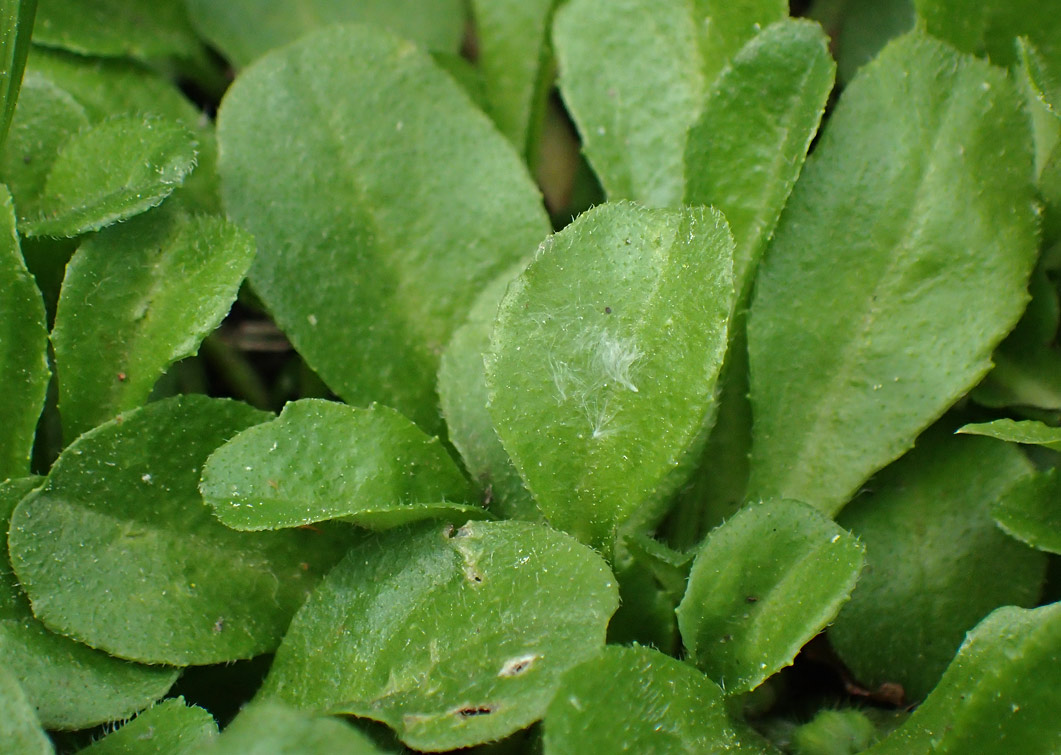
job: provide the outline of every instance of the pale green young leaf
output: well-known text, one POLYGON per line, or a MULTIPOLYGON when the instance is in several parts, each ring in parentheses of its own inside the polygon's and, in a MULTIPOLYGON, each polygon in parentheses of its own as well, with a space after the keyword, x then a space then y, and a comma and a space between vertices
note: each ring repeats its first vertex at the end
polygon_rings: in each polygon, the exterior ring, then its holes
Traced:
POLYGON ((1042 422, 1031 420, 1024 420, 1000 419, 989 422, 968 424, 958 429, 958 433, 984 436, 1001 440, 1024 444, 1037 445, 1061 452, 1061 428, 1049 426, 1042 422))
POLYGON ((924 434, 913 451, 875 477, 870 492, 857 498, 841 513, 838 522, 859 537, 866 549, 866 568, 862 578, 829 630, 830 639, 843 661, 861 683, 872 689, 885 682, 899 683, 911 702, 923 699, 935 685, 969 629, 999 605, 1033 605, 1038 598, 1046 567, 1046 557, 1009 537, 996 526, 991 515, 991 505, 1012 495, 1034 476, 1033 466, 1016 447, 983 439, 924 434))
POLYGON ((192 135, 183 125, 159 117, 134 115, 115 117, 84 129, 65 142, 50 169, 33 215, 19 217, 19 231, 31 236, 71 237, 99 229, 143 212, 161 203, 179 185, 196 165, 196 143, 192 135))
POLYGON ((249 235, 220 217, 188 215, 167 205, 106 229, 83 242, 67 265, 52 334, 59 385, 59 407, 67 441, 124 411, 145 403, 156 381, 173 362, 196 353, 203 338, 217 326, 230 309, 253 258, 256 245, 249 235))
MULTIPOLYGON (((427 435, 396 411, 377 404, 365 410, 324 400, 310 399, 289 403, 275 420, 244 430, 212 454, 203 469, 200 491, 222 523, 237 530, 260 530, 293 527, 332 519, 354 517, 369 512, 378 515, 394 508, 397 517, 412 504, 434 504, 440 501, 466 502, 474 493, 438 439, 427 435)), ((455 507, 452 516, 469 518, 463 507, 455 507)))
POLYGON ((60 148, 69 137, 89 124, 85 110, 71 95, 44 76, 31 71, 26 74, 8 136, 0 156, 0 175, 9 187, 20 217, 33 216, 36 212, 47 176, 60 148))
POLYGON ((729 723, 721 691, 717 685, 694 668, 652 648, 609 645, 597 656, 576 666, 566 673, 544 719, 543 752, 547 755, 632 752, 666 754, 755 752, 738 746, 738 738, 729 723))
POLYGON ((25 755, 49 755, 54 752, 54 747, 42 727, 34 712, 33 708, 15 677, 0 664, 0 751, 25 755))
POLYGON ((524 262, 520 264, 499 276, 480 293, 473 306, 466 323, 456 330, 441 357, 438 380, 440 406, 447 425, 448 438, 457 449, 471 477, 484 491, 484 506, 508 519, 541 520, 541 513, 498 437, 488 410, 488 396, 483 355, 489 350, 490 339, 498 307, 508 285, 524 267, 524 262))
POLYGON ((218 731, 217 724, 209 712, 200 707, 186 705, 182 696, 163 702, 141 713, 131 721, 79 751, 85 755, 198 755, 216 739, 218 731))
POLYGON ((751 503, 708 535, 694 560, 686 593, 677 610, 679 628, 690 659, 729 694, 750 691, 783 667, 790 665, 802 646, 824 628, 851 594, 862 567, 864 549, 857 539, 811 507, 795 501, 751 503))
POLYGON ((874 755, 907 755, 918 752, 963 753, 985 752, 985 744, 994 752, 1050 755, 1061 750, 1061 721, 1057 714, 1057 691, 1061 682, 1061 602, 1029 610, 1008 606, 995 610, 969 633, 936 688, 901 727, 866 753, 874 755))
POLYGON ((6 667, 18 680, 42 725, 50 729, 85 729, 105 722, 127 718, 165 695, 178 676, 179 670, 165 667, 148 667, 120 660, 49 631, 35 618, 8 562, 6 543, 7 523, 16 504, 43 482, 43 478, 27 477, 0 483, 0 531, 4 536, 4 545, 0 547, 0 666, 6 667))
POLYGON ((47 331, 44 304, 41 294, 23 259, 16 230, 12 199, 6 188, 0 183, 0 418, 0 480, 25 475, 29 470, 29 463, 37 422, 43 408, 50 374, 47 358, 47 331))
POLYGON ((1039 475, 1024 481, 1012 489, 1008 495, 996 501, 991 512, 996 524, 1009 535, 1040 550, 1061 555, 1061 481, 1054 467, 1039 475))
POLYGON ((210 0, 186 0, 191 19, 198 31, 213 44, 237 67, 244 67, 267 52, 291 42, 312 31, 329 25, 358 23, 376 26, 415 43, 428 50, 452 53, 458 52, 464 31, 465 13, 461 0, 313 0, 293 3, 288 0, 227 0, 221 3, 210 0))
POLYGON ((357 546, 333 569, 294 618, 259 696, 284 701, 300 708, 353 714, 387 723, 407 745, 416 749, 445 750, 501 739, 541 718, 565 671, 599 652, 604 643, 606 626, 619 601, 613 576, 600 556, 568 536, 543 526, 522 522, 471 522, 460 528, 432 526, 382 533, 357 546))
POLYGON ((582 146, 610 199, 633 199, 652 206, 667 207, 681 205, 684 190, 684 158, 686 133, 698 117, 707 89, 730 58, 761 27, 787 16, 787 3, 771 0, 744 0, 735 3, 718 0, 615 0, 573 0, 557 11, 552 33, 560 70, 560 89, 582 137, 582 146))
POLYGON ((259 253, 250 275, 255 289, 304 358, 335 392, 352 404, 386 403, 433 432, 441 428, 434 386, 440 352, 484 285, 532 251, 549 230, 539 195, 512 147, 448 76, 415 47, 370 27, 343 27, 318 32, 264 58, 242 74, 225 97, 218 117, 223 189, 229 214, 258 238, 259 253))
POLYGON ((176 665, 219 663, 269 652, 276 647, 291 617, 321 576, 344 552, 337 532, 292 530, 274 533, 239 533, 218 523, 197 490, 201 468, 210 453, 238 432, 265 419, 267 415, 237 402, 181 395, 124 414, 82 436, 61 454, 43 487, 23 500, 15 510, 8 539, 12 564, 38 618, 51 629, 128 660, 176 665))
POLYGON ((623 202, 603 205, 585 213, 546 243, 526 270, 511 284, 501 304, 486 368, 491 413, 503 444, 546 517, 554 525, 610 553, 617 529, 643 504, 663 498, 683 482, 684 465, 712 416, 715 385, 726 347, 728 321, 733 308, 732 239, 722 215, 711 209, 654 210, 623 202))
POLYGON ((482 72, 488 112, 500 129, 521 152, 534 148, 533 139, 544 105, 544 94, 552 76, 551 53, 548 35, 554 9, 559 0, 472 0, 471 7, 475 22, 479 50, 478 65, 482 72))
POLYGON ((63 49, 85 56, 130 57, 149 60, 166 56, 192 57, 200 53, 200 44, 189 21, 183 0, 44 0, 39 7, 32 40, 39 45, 63 49))
POLYGON ((18 99, 30 43, 37 6, 37 0, 9 0, 0 7, 0 146, 4 143, 18 99))
POLYGON ((735 238, 734 278, 741 303, 748 299, 757 265, 798 176, 832 88, 835 70, 821 26, 807 21, 788 20, 771 25, 747 42, 728 64, 708 92, 701 115, 688 134, 684 157, 686 177, 684 204, 713 205, 724 213, 735 238))
POLYGON ((761 267, 749 321, 750 380, 754 425, 750 495, 802 499, 831 514, 839 510, 870 475, 908 449, 917 435, 988 372, 992 349, 1016 323, 1027 301, 1026 283, 1034 265, 1038 245, 1030 132, 1017 91, 1004 73, 915 32, 890 44, 846 89, 792 195, 761 267))

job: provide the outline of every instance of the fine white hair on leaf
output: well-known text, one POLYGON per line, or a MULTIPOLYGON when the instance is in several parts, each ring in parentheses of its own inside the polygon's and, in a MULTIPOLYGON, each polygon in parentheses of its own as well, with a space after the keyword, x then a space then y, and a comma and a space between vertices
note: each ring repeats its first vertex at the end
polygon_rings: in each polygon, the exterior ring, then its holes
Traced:
POLYGON ((611 380, 631 391, 637 393, 638 389, 631 377, 631 371, 643 354, 633 339, 622 339, 614 337, 606 331, 601 331, 599 339, 594 350, 594 367, 598 369, 611 380))

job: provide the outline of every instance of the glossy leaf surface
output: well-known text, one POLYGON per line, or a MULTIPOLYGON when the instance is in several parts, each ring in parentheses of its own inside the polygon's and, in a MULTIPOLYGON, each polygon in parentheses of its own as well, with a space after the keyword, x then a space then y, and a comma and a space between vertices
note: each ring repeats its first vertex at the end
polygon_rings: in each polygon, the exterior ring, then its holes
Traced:
POLYGON ((343 553, 342 545, 326 532, 239 533, 218 523, 201 499, 197 489, 201 468, 209 454, 237 432, 266 418, 264 414, 238 402, 183 395, 127 413, 79 438, 61 454, 42 489, 20 502, 12 519, 9 544, 13 568, 32 602, 34 614, 51 629, 126 659, 175 665, 206 664, 251 657, 275 648, 292 615, 319 578, 343 553))
POLYGON ((839 510, 868 476, 910 448, 916 435, 986 374, 994 347, 1015 324, 1027 301, 1026 284, 1035 262, 1037 242, 1030 135, 1015 87, 1001 72, 915 32, 891 44, 846 89, 792 195, 761 268, 749 321, 750 381, 754 424, 750 495, 802 499, 831 514, 839 510))
POLYGON ((859 497, 842 512, 838 522, 858 536, 866 547, 866 571, 828 633, 834 647, 858 680, 871 689, 887 681, 901 684, 909 700, 921 700, 932 690, 969 629, 999 605, 1033 605, 1038 598, 1046 566, 1045 557, 1001 532, 990 515, 994 502, 1005 500, 1034 477, 1034 468, 1017 448, 988 440, 927 433, 913 451, 874 478, 872 492, 859 497))
POLYGON ((30 236, 71 237, 127 219, 160 203, 179 186, 195 166, 196 143, 191 133, 181 124, 154 117, 134 116, 118 116, 81 131, 66 141, 50 169, 34 215, 20 218, 20 230, 30 236))
POLYGON ((120 660, 49 631, 36 619, 8 563, 6 543, 7 523, 14 508, 20 500, 43 482, 43 478, 27 477, 0 483, 0 519, 5 537, 0 559, 0 662, 20 683, 42 725, 50 729, 84 729, 106 722, 127 718, 161 698, 177 678, 178 670, 164 667, 148 667, 120 660))
POLYGON ((686 593, 677 610, 679 628, 691 661, 730 694, 752 690, 767 678, 792 662, 801 647, 830 621, 851 593, 863 564, 863 548, 853 536, 809 506, 793 501, 747 504, 735 516, 709 534, 693 562, 686 593))
POLYGON ((606 626, 619 601, 613 576, 600 556, 567 536, 542 526, 523 522, 471 522, 461 528, 431 526, 384 533, 355 548, 336 566, 292 621, 260 696, 284 701, 301 708, 350 713, 387 723, 408 746, 418 749, 445 750, 502 738, 542 717, 564 671, 597 653, 604 644, 606 626))
POLYGON ((342 27, 316 33, 248 68, 227 94, 218 117, 222 176, 228 213, 257 237, 260 249, 250 277, 255 289, 304 358, 335 392, 352 404, 387 403, 432 432, 441 427, 434 387, 439 355, 453 330, 462 323, 477 291, 533 249, 549 231, 538 193, 513 149, 449 77, 410 44, 368 27, 342 27))
POLYGON ((604 205, 585 213, 546 243, 529 267, 511 284, 499 310, 491 350, 486 359, 490 411, 504 446, 549 522, 586 542, 610 550, 617 529, 640 505, 668 494, 681 482, 679 468, 710 418, 716 381, 726 347, 727 329, 734 296, 731 272, 732 241, 722 215, 706 208, 655 211, 624 202, 604 205))
POLYGON ((468 500, 472 490, 437 438, 428 436, 394 410, 382 406, 360 409, 326 401, 309 399, 288 404, 277 419, 243 431, 211 455, 204 468, 200 490, 223 524, 238 530, 276 529, 394 509, 397 517, 410 504, 468 500))
POLYGON ((37 422, 44 404, 50 373, 47 358, 47 334, 44 304, 41 294, 23 259, 15 226, 14 210, 10 194, 0 184, 0 418, 0 480, 25 475, 29 470, 29 463, 37 422))
POLYGON ((220 217, 192 216, 166 206, 107 229, 82 243, 67 265, 52 334, 60 392, 59 404, 67 441, 122 412, 145 403, 156 381, 173 362, 196 353, 202 340, 227 314, 253 258, 255 246, 250 236, 220 217))

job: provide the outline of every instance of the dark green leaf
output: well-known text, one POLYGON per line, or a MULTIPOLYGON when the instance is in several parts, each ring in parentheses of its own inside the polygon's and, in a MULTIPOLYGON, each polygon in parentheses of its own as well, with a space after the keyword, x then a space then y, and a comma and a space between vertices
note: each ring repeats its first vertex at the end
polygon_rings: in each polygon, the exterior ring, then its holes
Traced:
POLYGON ((598 656, 575 667, 565 674, 544 719, 544 755, 633 752, 654 753, 728 753, 748 751, 738 746, 737 737, 729 725, 721 691, 716 684, 692 667, 650 648, 608 646, 598 656))
POLYGON ((838 522, 860 537, 866 548, 866 571, 847 603, 828 632, 833 644, 858 681, 872 689, 885 682, 900 683, 910 701, 920 700, 931 691, 969 629, 996 607, 1007 604, 1032 605, 1037 600, 1045 571, 1045 557, 1002 533, 991 518, 991 506, 1031 479, 1035 470, 1018 449, 1003 443, 933 434, 924 435, 914 450, 874 478, 871 492, 856 499, 842 513, 838 522))
POLYGON ((794 501, 748 504, 731 519, 709 534, 692 564, 687 591, 677 610, 679 628, 690 659, 729 694, 749 691, 792 662, 801 647, 825 626, 849 597, 862 567, 864 549, 855 538, 811 507, 794 501))
POLYGON ((232 304, 256 250, 250 236, 218 216, 191 216, 167 206, 111 227, 85 241, 68 262, 52 334, 60 392, 59 404, 67 441, 120 413, 145 403, 156 381, 173 362, 196 353, 202 339, 220 323, 232 304))
MULTIPOLYGON (((361 409, 321 400, 310 399, 287 404, 278 419, 244 430, 210 456, 204 468, 200 490, 223 524, 238 530, 281 529, 333 519, 364 516, 367 512, 379 517, 392 510, 400 524, 408 520, 410 504, 436 504, 441 501, 466 501, 473 492, 437 438, 430 437, 394 410, 381 406, 361 409)), ((469 507, 454 506, 450 516, 465 522, 474 511, 469 507)))
POLYGON ((50 375, 47 359, 47 334, 44 304, 39 290, 24 262, 15 228, 14 210, 10 193, 0 184, 0 418, 0 480, 27 474, 37 421, 43 408, 50 375))
POLYGON ((32 603, 34 614, 51 629, 126 659, 177 665, 215 663, 253 656, 275 648, 291 617, 322 573, 342 555, 342 544, 326 532, 239 533, 218 523, 201 499, 197 487, 202 465, 211 452, 242 429, 261 421, 266 415, 245 405, 195 395, 161 401, 122 415, 79 438, 62 453, 43 488, 23 500, 14 513, 9 540, 12 564, 32 603))
POLYGON ((914 0, 914 5, 925 29, 931 34, 953 45, 964 52, 987 55, 994 63, 1007 67, 1019 57, 1015 39, 1020 36, 1027 36, 1053 64, 1061 63, 1061 15, 1051 0, 1044 3, 1040 0, 914 0))
POLYGON ((276 702, 257 702, 246 706, 216 741, 214 747, 203 752, 213 755, 278 755, 288 753, 302 755, 375 755, 383 752, 366 736, 350 725, 334 717, 301 713, 276 702))
POLYGON ((499 739, 541 718, 565 670, 598 653, 604 642, 606 625, 618 602, 614 578, 600 556, 563 534, 536 524, 517 522, 472 522, 457 530, 435 526, 384 533, 355 548, 332 571, 294 619, 260 695, 304 708, 349 713, 388 723, 405 743, 416 749, 445 750, 499 739))
POLYGON ((514 150, 448 77, 412 45, 366 27, 343 27, 315 33, 251 66, 230 89, 218 115, 226 205, 233 218, 256 235, 261 249, 250 276, 256 290, 302 355, 335 392, 352 404, 386 403, 433 432, 440 428, 434 385, 440 351, 467 314, 476 292, 532 250, 549 231, 537 192, 514 150))
POLYGON ((511 284, 499 310, 492 348, 486 359, 490 409, 502 442, 549 522, 610 553, 617 528, 647 502, 662 499, 683 481, 684 463, 711 418, 715 384, 726 347, 727 328, 734 297, 731 273, 732 240, 722 214, 706 208, 651 210, 626 202, 603 205, 584 214, 548 242, 521 276, 511 284))
POLYGON ((122 661, 50 632, 35 618, 8 563, 6 544, 7 523, 16 504, 43 482, 42 478, 29 477, 0 483, 0 530, 5 534, 0 561, 0 666, 4 666, 18 679, 43 726, 52 729, 83 729, 102 723, 126 718, 162 697, 177 678, 178 670, 162 667, 148 667, 122 661))
POLYGON ((1061 602, 1030 610, 1009 606, 997 609, 968 634, 959 651, 935 689, 904 725, 868 752, 874 755, 907 755, 920 752, 961 753, 994 752, 1050 755, 1061 750, 1061 721, 1057 714, 1057 690, 1061 684, 1061 602))
POLYGON ((184 179, 195 166, 196 143, 190 132, 181 124, 152 116, 117 116, 83 130, 66 141, 50 169, 34 215, 20 217, 19 229, 27 235, 69 237, 96 230, 138 214, 162 202, 184 179))
POLYGON ((186 706, 183 698, 179 697, 164 702, 142 713, 130 722, 108 734, 80 752, 86 755, 198 755, 217 737, 217 725, 209 712, 197 706, 186 706))
POLYGON ((915 20, 914 0, 843 0, 844 8, 843 17, 834 35, 834 48, 838 62, 838 76, 842 83, 849 82, 860 67, 872 60, 889 40, 913 28, 915 20))
POLYGON ((185 0, 192 20, 203 36, 216 46, 238 67, 243 67, 270 50, 284 45, 318 28, 341 23, 362 23, 380 27, 431 50, 457 53, 464 31, 464 6, 460 0, 314 0, 293 3, 288 0, 185 0))
POLYGON ((1026 285, 1038 247, 1030 133, 1016 90, 1003 73, 917 33, 891 43, 874 62, 864 67, 845 91, 793 193, 762 266, 748 325, 754 434, 750 490, 752 496, 797 498, 835 514, 871 474, 909 449, 917 435, 988 372, 992 350, 1017 321, 1027 301, 1026 285))
POLYGON ((49 755, 54 752, 54 748, 35 715, 31 705, 17 681, 4 667, 0 665, 0 751, 22 755, 49 755))
POLYGON ((37 0, 9 0, 0 7, 0 146, 4 142, 15 110, 29 48, 37 6, 37 0))
POLYGON ((1014 487, 1008 495, 998 500, 993 507, 991 513, 996 523, 1006 533, 1040 550, 1061 555, 1061 482, 1056 469, 1050 469, 1036 477, 1028 479, 1014 487))

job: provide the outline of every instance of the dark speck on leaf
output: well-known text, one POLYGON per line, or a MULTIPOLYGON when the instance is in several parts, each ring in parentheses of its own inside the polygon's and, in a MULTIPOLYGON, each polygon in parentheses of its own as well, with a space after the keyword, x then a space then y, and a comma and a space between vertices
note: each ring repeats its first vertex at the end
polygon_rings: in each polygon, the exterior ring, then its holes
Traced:
POLYGON ((747 596, 746 598, 746 602, 749 603, 754 603, 758 602, 759 598, 756 596, 747 596))
POLYGON ((489 714, 492 713, 492 708, 487 706, 480 706, 476 707, 468 707, 461 709, 456 713, 463 718, 489 714))
POLYGON ((611 314, 612 312, 612 310, 610 306, 606 306, 604 309, 605 314, 611 314))

